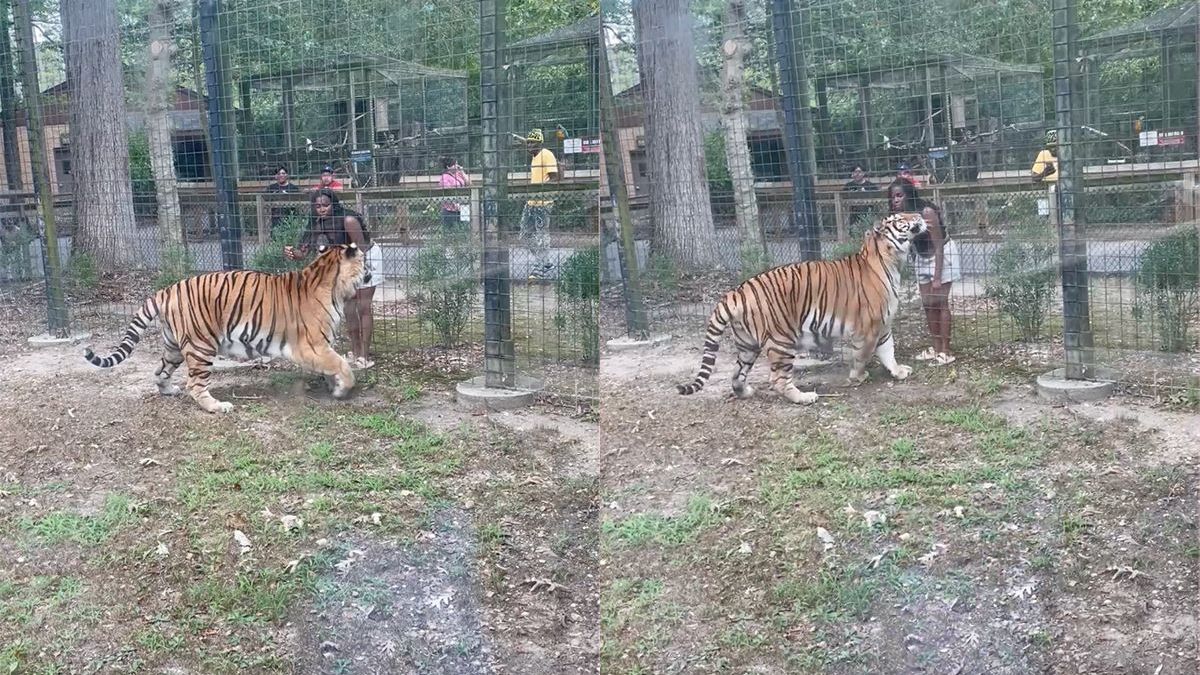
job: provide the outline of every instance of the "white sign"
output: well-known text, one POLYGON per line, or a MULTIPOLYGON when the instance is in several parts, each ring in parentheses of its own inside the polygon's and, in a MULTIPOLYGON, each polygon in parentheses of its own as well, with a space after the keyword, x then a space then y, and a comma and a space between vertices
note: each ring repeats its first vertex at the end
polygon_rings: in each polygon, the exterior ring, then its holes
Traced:
POLYGON ((1139 133, 1139 145, 1143 147, 1158 146, 1158 133, 1155 129, 1150 131, 1144 131, 1139 133))
POLYGON ((563 153, 566 154, 576 154, 582 152, 582 138, 570 138, 564 140, 563 153))
POLYGON ((470 222, 470 205, 466 204, 462 204, 459 211, 460 217, 460 222, 470 222))

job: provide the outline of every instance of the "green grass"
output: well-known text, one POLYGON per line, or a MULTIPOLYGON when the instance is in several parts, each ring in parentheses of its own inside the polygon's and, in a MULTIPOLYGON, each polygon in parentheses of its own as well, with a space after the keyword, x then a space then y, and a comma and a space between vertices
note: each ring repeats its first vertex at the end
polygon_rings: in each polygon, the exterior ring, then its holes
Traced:
POLYGON ((697 495, 690 498, 683 513, 677 516, 665 516, 653 514, 639 514, 624 519, 605 521, 602 526, 602 534, 606 542, 615 545, 631 547, 652 544, 663 546, 678 546, 694 539, 700 532, 719 523, 722 517, 721 508, 707 496, 697 495))
POLYGON ((97 546, 105 542, 119 529, 131 523, 136 519, 139 506, 126 495, 112 494, 106 497, 101 512, 95 515, 84 515, 66 512, 54 512, 38 518, 23 517, 17 525, 36 543, 45 546, 54 546, 68 542, 86 546, 97 546))

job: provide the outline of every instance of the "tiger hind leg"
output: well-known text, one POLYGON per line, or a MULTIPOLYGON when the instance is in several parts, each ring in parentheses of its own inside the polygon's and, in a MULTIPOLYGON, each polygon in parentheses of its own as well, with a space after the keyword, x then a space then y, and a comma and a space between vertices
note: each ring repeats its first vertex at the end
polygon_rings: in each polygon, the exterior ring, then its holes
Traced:
POLYGON ((748 350, 744 349, 738 351, 738 368, 732 380, 732 388, 735 394, 739 398, 749 398, 753 396, 755 391, 753 387, 746 383, 750 371, 759 354, 757 350, 748 350))
POLYGON ((868 377, 867 366, 876 348, 876 337, 859 335, 852 339, 852 348, 851 367, 846 381, 846 386, 857 386, 863 383, 868 377))
POLYGON ((215 413, 219 412, 224 413, 232 411, 233 403, 216 399, 209 391, 208 386, 211 375, 212 359, 214 355, 208 355, 195 351, 187 351, 183 355, 188 367, 187 391, 205 412, 215 413))
POLYGON ((155 377, 156 385, 161 395, 174 396, 181 393, 181 388, 171 382, 171 378, 176 369, 185 361, 181 352, 168 346, 162 359, 160 367, 156 370, 155 377))
POLYGON ((771 379, 773 388, 792 403, 808 405, 814 403, 818 398, 817 392, 801 392, 794 384, 792 374, 794 366, 795 353, 789 349, 776 344, 768 349, 771 372, 771 379))
POLYGON ((353 372, 345 358, 330 347, 326 346, 303 356, 293 356, 301 367, 323 375, 331 387, 333 397, 338 399, 345 398, 355 386, 356 381, 353 372))

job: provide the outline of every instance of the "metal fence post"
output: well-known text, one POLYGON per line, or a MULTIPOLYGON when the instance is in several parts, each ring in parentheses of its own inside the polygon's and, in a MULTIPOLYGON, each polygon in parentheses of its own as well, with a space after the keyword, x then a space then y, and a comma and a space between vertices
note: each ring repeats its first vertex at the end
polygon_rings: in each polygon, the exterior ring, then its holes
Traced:
POLYGON ((480 0, 480 80, 482 171, 481 228, 483 236, 484 310, 485 332, 485 386, 491 388, 512 388, 515 384, 515 357, 512 330, 510 263, 508 247, 501 240, 499 217, 499 201, 501 197, 501 182, 507 179, 507 172, 500 162, 500 132, 499 121, 501 62, 505 34, 504 0, 480 0))
POLYGON ((1075 156, 1074 138, 1076 127, 1073 121, 1074 101, 1074 85, 1079 69, 1076 59, 1077 24, 1075 0, 1053 0, 1052 9, 1053 75, 1056 119, 1058 130, 1058 154, 1059 176, 1055 192, 1060 255, 1064 326, 1065 372, 1067 379, 1092 379, 1094 363, 1093 337, 1090 322, 1088 259, 1083 220, 1076 201, 1082 196, 1083 183, 1075 156))
POLYGON ((241 232, 236 203, 236 177, 231 144, 232 138, 227 110, 227 83, 222 65, 219 27, 218 22, 218 0, 199 0, 199 20, 207 99, 210 147, 209 151, 217 196, 217 218, 221 241, 223 269, 238 269, 243 267, 241 232))
POLYGON ((17 0, 14 6, 19 48, 34 192, 40 205, 40 213, 44 226, 41 231, 48 310, 48 333, 54 338, 67 338, 70 333, 63 286, 62 267, 60 261, 52 189, 49 178, 48 163, 43 135, 43 126, 36 58, 32 29, 32 20, 29 0, 17 0))
MULTIPOLYGON (((601 113, 603 158, 613 215, 617 217, 620 234, 618 253, 624 292, 626 329, 628 335, 636 339, 644 339, 649 335, 642 292, 632 217, 630 212, 628 191, 624 174, 624 165, 617 128, 607 50, 602 25, 599 52, 599 92, 601 113)), ((601 265, 607 264, 602 250, 601 265)))
POLYGON ((787 159, 792 185, 792 218, 799 231, 802 260, 820 260, 819 221, 817 215, 813 175, 810 160, 811 127, 807 115, 808 81, 802 45, 797 45, 796 22, 793 13, 799 11, 792 0, 771 0, 771 20, 779 65, 784 121, 784 134, 787 159))

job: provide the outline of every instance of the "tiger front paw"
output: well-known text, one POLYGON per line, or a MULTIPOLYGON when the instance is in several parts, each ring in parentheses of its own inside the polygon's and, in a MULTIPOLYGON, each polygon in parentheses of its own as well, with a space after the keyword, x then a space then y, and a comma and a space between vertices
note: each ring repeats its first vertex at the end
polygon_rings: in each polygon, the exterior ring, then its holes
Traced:
POLYGON ((912 368, 910 366, 901 364, 896 366, 895 370, 890 374, 897 380, 903 380, 910 376, 912 372, 912 368))

